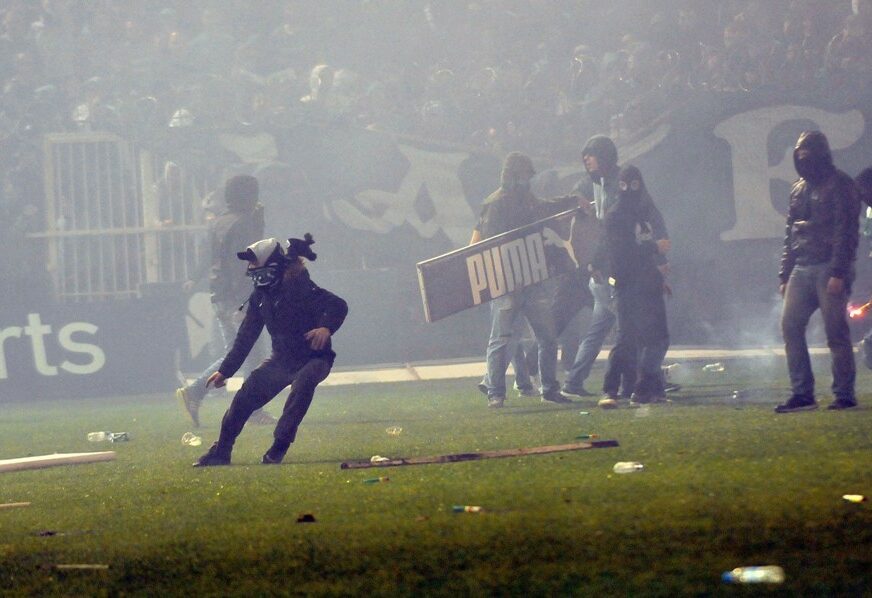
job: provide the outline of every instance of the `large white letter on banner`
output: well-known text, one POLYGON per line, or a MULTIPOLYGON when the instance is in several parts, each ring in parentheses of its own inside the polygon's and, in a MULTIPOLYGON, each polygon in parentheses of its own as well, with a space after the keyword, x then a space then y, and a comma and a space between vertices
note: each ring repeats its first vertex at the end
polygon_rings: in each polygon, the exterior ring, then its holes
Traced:
POLYGON ((476 254, 468 257, 466 261, 471 291, 474 305, 479 305, 481 302, 481 292, 487 288, 487 279, 485 271, 483 259, 481 254, 476 254))
POLYGON ((718 124, 714 130, 715 135, 727 141, 731 148, 733 172, 733 182, 736 222, 733 228, 720 234, 723 241, 781 237, 785 219, 773 208, 770 196, 770 180, 777 179, 792 182, 797 178, 792 162, 792 147, 788 148, 784 158, 777 164, 770 168, 767 149, 770 132, 783 122, 794 120, 806 120, 814 122, 819 130, 826 134, 833 150, 849 147, 862 136, 865 125, 862 113, 857 110, 841 113, 833 113, 807 106, 782 105, 745 112, 734 116, 718 124))

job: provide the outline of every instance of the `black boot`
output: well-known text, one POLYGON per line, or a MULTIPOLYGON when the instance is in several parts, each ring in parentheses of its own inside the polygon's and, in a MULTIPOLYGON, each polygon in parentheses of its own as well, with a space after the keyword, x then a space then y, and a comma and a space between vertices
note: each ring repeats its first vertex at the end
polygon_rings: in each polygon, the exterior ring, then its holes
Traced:
POLYGON ((219 443, 215 442, 206 453, 199 458, 193 465, 195 467, 206 467, 224 465, 230 465, 230 450, 219 448, 219 443))
POLYGON ((290 442, 276 439, 268 451, 262 456, 262 464, 280 464, 288 450, 290 442))

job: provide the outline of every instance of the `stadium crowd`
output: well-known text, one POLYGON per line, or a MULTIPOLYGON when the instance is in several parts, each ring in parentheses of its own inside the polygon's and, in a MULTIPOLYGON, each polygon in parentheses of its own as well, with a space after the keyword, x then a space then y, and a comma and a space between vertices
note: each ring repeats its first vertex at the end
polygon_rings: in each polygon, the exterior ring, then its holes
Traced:
POLYGON ((872 74, 872 0, 616 0, 413 0, 327 0, 316 2, 216 0, 8 0, 0 10, 0 145, 0 227, 3 249, 14 252, 26 232, 42 228, 42 133, 106 129, 138 143, 158 145, 175 128, 266 130, 306 123, 343 123, 503 152, 515 150, 556 161, 577 160, 579 144, 593 132, 607 133, 617 141, 630 139, 692 93, 745 93, 761 89, 800 90, 821 87, 836 91, 843 82, 872 74))

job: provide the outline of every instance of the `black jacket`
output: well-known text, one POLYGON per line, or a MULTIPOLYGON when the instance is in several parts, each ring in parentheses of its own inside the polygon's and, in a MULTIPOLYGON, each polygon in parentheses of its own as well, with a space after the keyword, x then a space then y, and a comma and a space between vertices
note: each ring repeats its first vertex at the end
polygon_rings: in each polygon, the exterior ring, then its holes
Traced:
POLYGON ((229 378, 239 369, 265 326, 272 338, 272 358, 297 367, 309 360, 317 358, 326 359, 332 364, 335 356, 330 342, 324 349, 317 351, 310 348, 309 343, 304 337, 305 333, 315 328, 326 327, 333 335, 340 328, 348 312, 347 303, 339 297, 319 287, 310 278, 307 270, 303 270, 295 281, 284 280, 278 288, 273 290, 255 289, 249 298, 247 311, 232 347, 219 368, 222 375, 229 378))
POLYGON ((619 199, 606 214, 603 220, 604 231, 592 261, 592 267, 615 279, 616 288, 644 285, 654 282, 658 293, 662 287, 662 279, 655 260, 658 252, 649 218, 647 204, 640 200, 631 200, 619 199))
POLYGON ((826 139, 820 132, 803 133, 798 142, 795 150, 810 149, 816 162, 812 177, 800 179, 792 186, 779 279, 786 284, 795 265, 829 264, 830 277, 839 278, 850 282, 853 276, 853 265, 858 244, 860 203, 856 188, 851 178, 834 167, 826 139))

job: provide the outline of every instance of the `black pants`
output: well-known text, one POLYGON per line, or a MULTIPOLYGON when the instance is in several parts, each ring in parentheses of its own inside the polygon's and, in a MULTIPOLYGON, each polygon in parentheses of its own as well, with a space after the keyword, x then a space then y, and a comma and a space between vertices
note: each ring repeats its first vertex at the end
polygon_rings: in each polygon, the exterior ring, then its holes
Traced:
POLYGON ((610 353, 603 389, 606 394, 617 395, 623 380, 623 396, 629 396, 634 392, 648 396, 663 394, 663 380, 660 370, 660 361, 669 341, 661 274, 652 271, 638 281, 615 287, 615 301, 617 316, 617 335, 616 342, 610 353), (657 362, 640 368, 639 355, 657 362))
POLYGON ((265 405, 286 386, 291 385, 291 390, 275 429, 274 436, 277 444, 287 445, 295 440, 297 430, 311 403, 316 386, 328 376, 332 365, 327 359, 311 359, 301 364, 291 364, 283 363, 273 357, 267 360, 250 374, 234 397, 229 408, 223 417, 218 444, 218 451, 229 456, 235 441, 251 414, 265 405))

